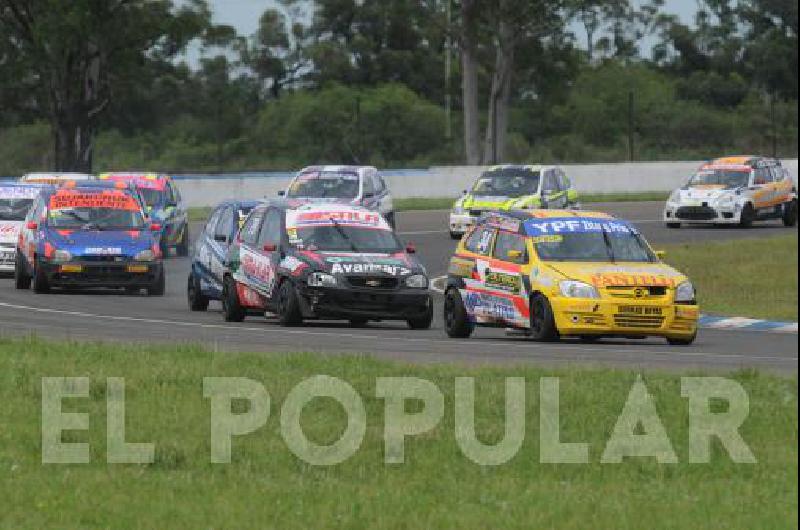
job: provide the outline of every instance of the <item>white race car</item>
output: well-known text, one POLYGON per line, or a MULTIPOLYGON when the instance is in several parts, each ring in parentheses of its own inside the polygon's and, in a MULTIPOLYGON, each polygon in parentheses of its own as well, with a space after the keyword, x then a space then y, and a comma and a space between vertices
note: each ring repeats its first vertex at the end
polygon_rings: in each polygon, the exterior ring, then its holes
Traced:
POLYGON ((732 156, 714 160, 702 166, 696 174, 692 176, 684 186, 672 193, 666 204, 663 219, 668 228, 679 228, 683 224, 723 224, 749 227, 756 221, 781 218, 785 226, 795 226, 797 219, 797 191, 791 178, 778 160, 769 158, 752 156, 732 156))
POLYGON ((27 215, 34 200, 42 190, 44 186, 15 183, 0 183, 0 273, 14 273, 16 249, 20 231, 27 215))

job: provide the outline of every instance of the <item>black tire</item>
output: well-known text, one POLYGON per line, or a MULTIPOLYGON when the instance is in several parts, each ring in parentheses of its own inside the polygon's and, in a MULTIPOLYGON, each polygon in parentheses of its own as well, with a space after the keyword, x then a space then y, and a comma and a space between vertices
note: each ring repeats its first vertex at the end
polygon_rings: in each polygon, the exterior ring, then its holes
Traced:
POLYGON ((531 303, 531 312, 530 316, 531 326, 531 339, 542 342, 552 342, 558 340, 559 336, 551 306, 546 297, 538 293, 533 296, 531 303))
POLYGON ((166 288, 165 270, 164 272, 163 268, 158 279, 154 283, 154 284, 147 288, 147 292, 148 296, 155 297, 159 297, 164 296, 166 288))
POLYGON ((453 240, 461 240, 463 236, 464 235, 460 234, 450 231, 450 238, 453 240))
POLYGON ((756 211, 751 203, 747 203, 744 207, 741 213, 740 221, 739 226, 742 228, 748 228, 752 227, 754 221, 756 216, 756 211))
POLYGON ((368 324, 369 320, 365 318, 350 318, 349 321, 350 326, 354 328, 362 328, 364 327, 368 324))
POLYGON ((30 275, 28 274, 22 261, 24 259, 18 250, 15 262, 14 280, 15 278, 15 288, 19 290, 26 290, 30 289, 32 279, 30 275))
POLYGON ((785 227, 792 227, 796 226, 798 218, 798 204, 796 199, 784 205, 784 209, 782 217, 782 222, 785 227))
POLYGON ((46 276, 41 266, 37 265, 34 272, 33 279, 33 289, 36 294, 46 294, 50 292, 50 286, 46 276))
POLYGON ((451 288, 445 293, 444 310, 444 324, 447 335, 451 338, 469 338, 474 331, 475 325, 469 321, 466 309, 459 291, 455 288, 451 288))
POLYGON ((246 316, 246 311, 241 305, 239 300, 235 282, 232 277, 229 276, 224 279, 222 298, 223 314, 225 322, 243 322, 246 316))
POLYGON ((194 273, 190 273, 188 280, 187 291, 187 298, 190 311, 197 312, 207 311, 210 302, 209 298, 202 294, 199 278, 194 273))
POLYGON ((426 312, 422 316, 407 320, 408 327, 413 330, 425 330, 430 329, 433 321, 434 316, 433 311, 433 302, 429 299, 427 308, 426 312))
POLYGON ((288 327, 301 325, 303 320, 295 287, 291 281, 287 279, 282 282, 278 290, 277 308, 278 321, 281 326, 288 327))
POLYGON ((694 343, 698 334, 696 333, 688 338, 667 338, 666 340, 670 346, 688 346, 694 343))
POLYGON ((396 215, 394 211, 387 213, 385 217, 385 218, 387 222, 391 227, 394 231, 396 228, 396 215))
POLYGON ((681 223, 677 222, 667 222, 666 225, 667 228, 672 229, 680 229, 681 227, 681 223))
POLYGON ((188 223, 184 228, 182 237, 179 243, 176 247, 176 252, 177 256, 182 257, 186 257, 189 255, 190 247, 190 239, 189 228, 188 223))

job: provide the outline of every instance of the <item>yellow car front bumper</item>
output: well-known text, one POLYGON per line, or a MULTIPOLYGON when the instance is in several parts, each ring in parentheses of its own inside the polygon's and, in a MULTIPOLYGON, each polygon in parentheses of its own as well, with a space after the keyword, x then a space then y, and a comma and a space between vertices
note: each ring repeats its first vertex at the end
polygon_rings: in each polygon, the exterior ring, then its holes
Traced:
POLYGON ((642 336, 652 336, 672 338, 687 338, 696 334, 699 316, 699 309, 697 305, 684 305, 653 301, 586 299, 574 299, 554 296, 550 301, 558 331, 563 335, 642 336))

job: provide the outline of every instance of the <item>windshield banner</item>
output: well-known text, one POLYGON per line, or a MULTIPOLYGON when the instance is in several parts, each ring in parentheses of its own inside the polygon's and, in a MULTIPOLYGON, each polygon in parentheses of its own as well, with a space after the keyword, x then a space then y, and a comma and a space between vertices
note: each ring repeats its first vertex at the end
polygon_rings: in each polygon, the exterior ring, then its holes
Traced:
POLYGON ((524 226, 528 235, 533 236, 538 236, 559 235, 577 233, 599 233, 638 234, 638 230, 627 222, 615 220, 601 220, 589 218, 560 218, 532 219, 525 221, 524 226))
POLYGON ((42 189, 38 187, 18 186, 0 186, 0 199, 35 199, 40 193, 42 189))
POLYGON ((48 207, 52 210, 63 210, 79 208, 97 208, 136 211, 139 211, 139 206, 133 197, 125 193, 105 191, 101 193, 92 193, 72 192, 62 191, 52 196, 48 207))
POLYGON ((338 211, 307 211, 293 212, 291 211, 287 213, 287 229, 317 226, 332 226, 336 224, 344 226, 353 226, 391 230, 389 225, 385 222, 380 214, 371 212, 352 210, 340 210, 338 211))

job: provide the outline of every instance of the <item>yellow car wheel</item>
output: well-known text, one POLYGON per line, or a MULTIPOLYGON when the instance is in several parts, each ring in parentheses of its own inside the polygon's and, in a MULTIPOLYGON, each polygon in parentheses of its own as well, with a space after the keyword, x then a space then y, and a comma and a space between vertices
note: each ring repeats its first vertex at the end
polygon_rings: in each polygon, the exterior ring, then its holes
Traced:
POLYGON ((530 316, 531 330, 531 337, 535 340, 543 342, 552 342, 558 340, 559 334, 556 326, 552 308, 547 298, 544 295, 536 293, 531 300, 531 312, 530 316))

